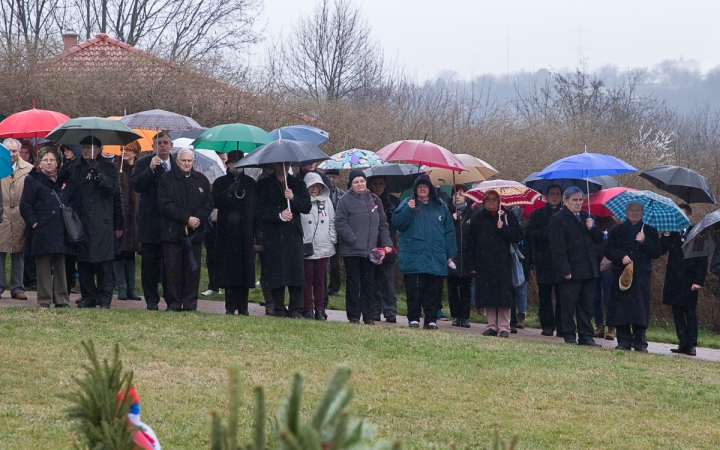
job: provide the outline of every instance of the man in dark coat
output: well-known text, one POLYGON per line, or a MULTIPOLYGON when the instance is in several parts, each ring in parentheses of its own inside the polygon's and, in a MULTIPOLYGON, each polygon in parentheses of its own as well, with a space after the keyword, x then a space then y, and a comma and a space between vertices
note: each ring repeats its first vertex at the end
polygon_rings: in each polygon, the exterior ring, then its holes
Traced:
POLYGON ((215 259, 218 269, 218 286, 225 289, 225 304, 226 314, 239 314, 248 315, 248 303, 249 289, 255 287, 254 219, 253 206, 255 181, 241 170, 232 167, 244 156, 241 151, 230 151, 226 163, 228 169, 226 175, 215 180, 212 190, 214 205, 218 211, 216 226, 216 250, 215 259))
POLYGON ((560 210, 562 198, 562 189, 557 184, 548 186, 546 193, 547 204, 543 208, 533 211, 530 215, 526 230, 526 238, 530 243, 538 288, 539 308, 539 316, 543 335, 551 337, 557 327, 557 336, 562 336, 561 325, 561 304, 559 296, 559 287, 554 273, 549 240, 549 219, 560 210), (556 300, 556 305, 554 315, 553 311, 552 294, 554 289, 556 300))
POLYGON ((177 165, 161 176, 158 189, 161 218, 161 239, 163 243, 163 256, 166 272, 166 289, 164 295, 168 310, 177 311, 193 311, 197 309, 198 291, 200 279, 200 269, 192 270, 192 258, 199 265, 204 234, 203 225, 212 212, 213 206, 209 181, 205 176, 193 169, 194 153, 188 149, 182 149, 177 156, 177 165), (184 244, 184 239, 191 239, 191 250, 184 244))
POLYGON ((113 164, 106 161, 101 155, 101 141, 95 137, 88 136, 80 142, 82 154, 76 161, 67 167, 68 183, 74 192, 75 203, 74 208, 80 219, 86 234, 86 239, 76 245, 79 277, 82 300, 77 306, 83 308, 93 308, 98 305, 102 308, 109 309, 112 300, 113 280, 113 261, 115 257, 115 239, 122 237, 124 218, 121 191, 118 174, 113 164))
POLYGON ((572 186, 563 193, 564 206, 561 211, 551 217, 549 223, 550 247, 556 276, 560 284, 560 300, 562 304, 562 313, 561 320, 565 343, 600 347, 594 340, 591 321, 594 281, 599 275, 597 260, 594 245, 602 241, 603 236, 588 213, 582 210, 583 194, 579 188, 572 186), (576 327, 574 317, 577 316, 577 342, 575 331, 576 327))
POLYGON ((624 350, 634 349, 640 352, 647 352, 646 330, 650 319, 651 284, 652 260, 661 257, 662 249, 657 230, 642 221, 644 206, 638 202, 629 202, 626 206, 627 220, 611 229, 608 234, 605 251, 605 255, 613 264, 613 276, 611 284, 609 301, 607 307, 607 325, 616 327, 618 345, 615 349, 624 350), (627 264, 633 263, 632 285, 626 290, 620 290, 619 281, 627 264))
POLYGON ((290 163, 274 163, 274 174, 256 183, 255 214, 261 222, 263 251, 262 275, 271 291, 275 312, 275 316, 301 318, 304 309, 303 288, 305 282, 303 252, 303 233, 299 215, 309 213, 311 206, 311 200, 304 182, 288 174, 290 163), (285 287, 289 287, 289 308, 285 307, 284 297, 285 287))
MULTIPOLYGON (((675 353, 682 353, 695 356, 698 336, 698 322, 697 313, 698 291, 703 288, 708 266, 708 256, 689 258, 685 259, 682 246, 692 226, 678 232, 665 232, 660 240, 664 253, 669 253, 666 269, 662 303, 671 305, 676 329, 676 333, 679 340, 679 346, 670 350, 675 353)), ((688 204, 678 205, 686 214, 689 220, 692 220, 692 210, 688 204)))
MULTIPOLYGON (((137 218, 138 226, 138 237, 141 244, 141 283, 148 310, 157 310, 160 298, 157 285, 164 282, 161 235, 160 219, 158 197, 158 186, 161 175, 169 171, 176 166, 175 159, 169 154, 172 147, 172 142, 167 132, 161 131, 154 137, 155 152, 137 160, 132 173, 132 188, 140 194, 139 207, 137 218)), ((165 286, 162 291, 166 291, 165 286)))
MULTIPOLYGON (((381 321, 381 312, 387 322, 396 323, 397 303, 394 278, 395 270, 395 264, 397 257, 397 253, 390 253, 385 256, 383 263, 375 267, 376 284, 377 292, 375 306, 375 321, 381 321)), ((382 201, 384 210, 389 227, 389 232, 393 247, 397 248, 398 231, 392 223, 392 217, 394 210, 400 205, 400 200, 395 196, 388 193, 386 189, 387 185, 386 178, 382 176, 371 177, 367 180, 371 191, 382 201)))

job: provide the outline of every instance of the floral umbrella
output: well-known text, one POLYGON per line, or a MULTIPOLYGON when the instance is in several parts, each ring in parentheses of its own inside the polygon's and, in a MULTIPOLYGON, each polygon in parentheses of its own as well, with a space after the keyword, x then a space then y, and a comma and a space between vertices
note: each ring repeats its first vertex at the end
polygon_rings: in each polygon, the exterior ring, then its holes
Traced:
POLYGON ((353 148, 330 156, 330 159, 323 162, 317 167, 324 170, 327 169, 361 169, 368 168, 373 166, 385 164, 384 160, 376 156, 374 152, 366 150, 358 149, 353 148))
POLYGON ((490 190, 494 190, 498 192, 500 196, 500 201, 502 205, 507 207, 523 205, 531 205, 542 195, 518 182, 503 180, 491 180, 489 181, 484 181, 475 185, 463 195, 480 204, 483 200, 485 193, 490 190))

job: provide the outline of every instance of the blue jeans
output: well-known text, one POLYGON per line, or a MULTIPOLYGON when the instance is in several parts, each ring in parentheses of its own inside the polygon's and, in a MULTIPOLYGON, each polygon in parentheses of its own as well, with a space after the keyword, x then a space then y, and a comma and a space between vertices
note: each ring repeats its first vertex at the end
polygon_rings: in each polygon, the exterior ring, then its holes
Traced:
POLYGON ((527 301, 527 278, 523 284, 515 288, 517 303, 517 313, 526 313, 527 301))
POLYGON ((603 315, 603 298, 605 305, 607 305, 609 297, 611 278, 612 275, 600 272, 600 277, 595 279, 594 283, 593 310, 595 325, 604 324, 603 315))

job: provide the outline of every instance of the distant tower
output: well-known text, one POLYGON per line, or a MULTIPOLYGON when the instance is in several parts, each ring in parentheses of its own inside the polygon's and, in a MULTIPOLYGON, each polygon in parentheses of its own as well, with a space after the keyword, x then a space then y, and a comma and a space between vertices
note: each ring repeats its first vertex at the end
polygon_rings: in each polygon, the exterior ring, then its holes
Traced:
POLYGON ((571 66, 580 67, 587 63, 590 48, 587 45, 587 37, 586 39, 587 30, 580 28, 572 30, 571 42, 575 45, 569 48, 571 55, 570 59, 571 61, 571 66))

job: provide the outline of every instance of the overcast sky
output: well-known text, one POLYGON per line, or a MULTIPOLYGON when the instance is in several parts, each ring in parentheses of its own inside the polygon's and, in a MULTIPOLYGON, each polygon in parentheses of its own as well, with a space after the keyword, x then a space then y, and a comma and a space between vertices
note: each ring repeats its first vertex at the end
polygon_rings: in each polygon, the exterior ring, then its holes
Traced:
MULTIPOLYGON (((720 64, 720 0, 440 0, 356 0, 371 25, 374 37, 380 41, 387 57, 398 59, 420 81, 437 76, 443 70, 454 70, 463 78, 488 72, 500 74, 509 71, 572 67, 577 65, 579 54, 586 58, 591 69, 612 63, 620 68, 651 67, 665 59, 694 59, 700 61, 703 72, 720 64)), ((267 26, 266 37, 287 34, 300 16, 311 12, 317 0, 265 0, 263 19, 267 26)))

